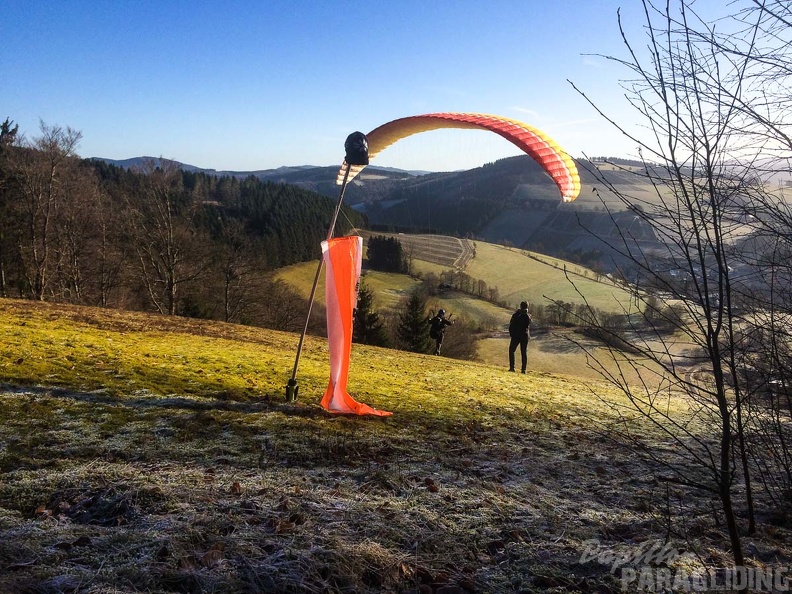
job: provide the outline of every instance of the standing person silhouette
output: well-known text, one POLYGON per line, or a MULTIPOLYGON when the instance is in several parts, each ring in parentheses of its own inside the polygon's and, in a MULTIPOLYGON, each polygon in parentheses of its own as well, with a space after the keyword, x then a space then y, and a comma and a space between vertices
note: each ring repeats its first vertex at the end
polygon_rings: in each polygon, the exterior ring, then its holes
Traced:
POLYGON ((446 327, 455 323, 445 318, 445 309, 439 309, 438 313, 426 321, 430 326, 429 336, 436 341, 434 355, 440 355, 446 327))
POLYGON ((521 352, 521 372, 525 375, 527 366, 527 347, 530 336, 529 328, 532 318, 528 310, 528 302, 522 301, 519 308, 512 315, 509 326, 510 341, 509 350, 509 372, 515 372, 515 352, 518 344, 521 352))

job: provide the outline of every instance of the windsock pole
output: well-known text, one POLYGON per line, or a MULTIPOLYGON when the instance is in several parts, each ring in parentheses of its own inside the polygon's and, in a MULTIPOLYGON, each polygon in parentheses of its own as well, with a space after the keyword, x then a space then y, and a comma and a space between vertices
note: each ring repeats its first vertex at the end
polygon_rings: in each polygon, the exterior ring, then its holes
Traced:
MULTIPOLYGON (((354 132, 348 136, 345 142, 345 170, 337 202, 327 234, 327 240, 332 239, 350 173, 351 166, 365 166, 369 164, 368 143, 366 136, 360 132, 354 132)), ((290 401, 296 400, 299 388, 296 378, 301 352, 307 330, 324 259, 320 257, 315 276, 309 299, 308 310, 303 330, 300 337, 291 378, 287 381, 286 392, 286 399, 290 401)))
MULTIPOLYGON (((286 388, 286 400, 293 401, 297 399, 299 388, 296 378, 301 352, 309 323, 312 308, 314 301, 319 279, 323 265, 324 259, 320 256, 312 287, 310 294, 307 313, 305 323, 299 340, 293 369, 291 377, 288 381, 286 388)), ((326 239, 329 240, 333 237, 335 225, 339 214, 349 175, 351 165, 347 162, 344 176, 335 210, 331 221, 326 239)))

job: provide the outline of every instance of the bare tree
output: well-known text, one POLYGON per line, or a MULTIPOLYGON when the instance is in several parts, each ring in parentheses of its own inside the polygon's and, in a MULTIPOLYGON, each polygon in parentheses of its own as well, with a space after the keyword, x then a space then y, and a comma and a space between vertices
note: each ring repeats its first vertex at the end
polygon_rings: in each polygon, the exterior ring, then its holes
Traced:
POLYGON ((60 301, 75 303, 94 303, 95 295, 94 291, 95 279, 94 267, 100 256, 97 244, 98 237, 96 233, 101 219, 99 196, 100 190, 97 180, 90 169, 76 164, 61 176, 60 187, 62 194, 62 202, 54 220, 52 228, 54 261, 51 292, 60 301))
POLYGON ((147 165, 143 182, 143 200, 127 201, 127 217, 128 233, 138 261, 140 278, 150 301, 158 312, 172 315, 176 314, 180 289, 186 284, 195 281, 203 274, 210 262, 204 248, 209 243, 202 240, 190 216, 195 206, 190 197, 183 191, 181 173, 175 163, 161 160, 159 167, 152 163, 147 165))
MULTIPOLYGON (((621 229, 619 240, 608 245, 620 258, 620 275, 643 288, 635 292, 637 308, 624 312, 629 341, 641 356, 627 359, 615 349, 611 364, 592 353, 591 363, 627 395, 631 410, 623 410, 622 436, 665 470, 664 478, 712 493, 720 502, 736 565, 744 564, 741 534, 756 530, 751 437, 758 418, 766 418, 767 408, 755 408, 757 392, 750 371, 755 365, 756 330, 764 316, 778 311, 769 299, 746 306, 757 288, 758 271, 780 270, 757 263, 764 250, 746 239, 757 242, 759 227, 774 240, 790 238, 789 220, 779 221, 779 213, 789 211, 772 202, 767 174, 778 169, 778 150, 789 152, 790 62, 790 11, 785 1, 730 3, 731 15, 706 18, 696 13, 693 1, 684 0, 659 6, 643 1, 647 40, 645 53, 622 33, 628 58, 612 58, 632 74, 624 83, 627 98, 642 117, 645 131, 633 133, 601 110, 597 110, 635 143, 645 166, 633 172, 655 188, 651 198, 623 191, 605 172, 593 171, 603 185, 646 227, 652 230, 661 247, 647 249, 629 227, 621 229), (630 420, 636 412, 648 419, 683 453, 672 458, 637 434, 630 420), (668 413, 668 397, 676 391, 687 395, 691 404, 687 417, 668 413), (627 370, 642 373, 643 386, 630 385, 627 370), (743 505, 748 524, 741 528, 736 509, 743 505)), ((759 293, 773 296, 772 288, 759 293)))
POLYGON ((218 265, 221 271, 222 279, 222 300, 223 320, 227 322, 238 322, 243 314, 248 311, 255 301, 262 298, 260 276, 265 267, 263 262, 251 255, 254 251, 249 244, 251 239, 244 230, 244 223, 236 219, 223 219, 220 223, 220 237, 223 248, 218 258, 218 265))
POLYGON ((129 258, 128 247, 123 239, 123 219, 120 207, 112 196, 108 195, 104 189, 98 188, 96 196, 98 203, 95 232, 95 259, 93 263, 93 276, 97 294, 97 303, 104 308, 110 306, 112 294, 120 289, 124 267, 129 258))
POLYGON ((18 248, 29 295, 34 299, 43 300, 49 289, 55 262, 55 222, 68 196, 67 177, 77 168, 76 149, 82 134, 68 127, 49 126, 41 122, 40 127, 41 135, 25 145, 26 150, 16 153, 12 158, 11 167, 19 200, 13 201, 14 217, 21 223, 18 232, 18 248))
MULTIPOLYGON (((262 326, 278 330, 295 332, 301 330, 308 310, 306 299, 302 298, 296 290, 291 287, 284 281, 279 279, 270 278, 261 283, 257 302, 250 308, 257 313, 256 320, 262 326)), ((321 311, 312 312, 310 330, 314 333, 322 332, 324 317, 321 311)))

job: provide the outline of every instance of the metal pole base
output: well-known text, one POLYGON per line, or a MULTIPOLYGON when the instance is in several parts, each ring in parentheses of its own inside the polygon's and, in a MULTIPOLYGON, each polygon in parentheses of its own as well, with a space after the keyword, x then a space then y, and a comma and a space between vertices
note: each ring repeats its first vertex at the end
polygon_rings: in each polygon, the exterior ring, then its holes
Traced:
POLYGON ((297 400, 298 393, 299 389, 296 379, 292 378, 288 380, 286 388, 286 400, 292 402, 297 400))

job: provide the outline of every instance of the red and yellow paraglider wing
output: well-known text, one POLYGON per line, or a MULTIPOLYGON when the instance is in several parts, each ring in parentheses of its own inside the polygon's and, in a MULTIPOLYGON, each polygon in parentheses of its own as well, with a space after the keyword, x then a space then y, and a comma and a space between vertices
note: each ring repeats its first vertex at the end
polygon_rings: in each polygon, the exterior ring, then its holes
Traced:
MULTIPOLYGON (((369 147, 369 157, 372 158, 399 140, 418 133, 439 129, 453 128, 458 129, 480 129, 496 133, 513 143, 539 163, 552 178, 560 190, 564 202, 572 202, 580 193, 580 179, 573 159, 558 146, 555 142, 542 132, 519 121, 492 115, 461 113, 434 113, 397 119, 375 129, 367 135, 369 147)), ((366 166, 350 166, 349 179, 353 178, 366 166)), ((347 166, 345 162, 339 173, 337 182, 342 185, 347 166)))

